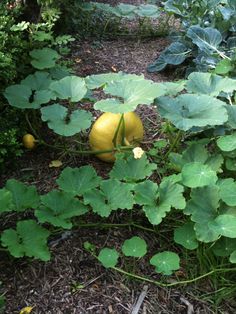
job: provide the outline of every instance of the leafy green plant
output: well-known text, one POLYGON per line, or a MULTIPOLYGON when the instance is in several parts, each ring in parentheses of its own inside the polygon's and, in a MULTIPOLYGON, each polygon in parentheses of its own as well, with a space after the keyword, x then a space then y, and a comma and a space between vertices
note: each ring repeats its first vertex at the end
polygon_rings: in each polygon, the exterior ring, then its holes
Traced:
POLYGON ((153 72, 160 71, 166 68, 167 65, 179 65, 183 63, 187 64, 187 73, 196 70, 205 72, 214 69, 218 63, 224 60, 230 60, 234 58, 235 36, 235 2, 230 0, 226 1, 217 0, 207 1, 197 1, 199 0, 189 1, 169 0, 165 2, 164 10, 169 14, 177 16, 181 21, 180 31, 173 33, 170 37, 173 41, 161 54, 153 63, 148 66, 148 71, 153 72))

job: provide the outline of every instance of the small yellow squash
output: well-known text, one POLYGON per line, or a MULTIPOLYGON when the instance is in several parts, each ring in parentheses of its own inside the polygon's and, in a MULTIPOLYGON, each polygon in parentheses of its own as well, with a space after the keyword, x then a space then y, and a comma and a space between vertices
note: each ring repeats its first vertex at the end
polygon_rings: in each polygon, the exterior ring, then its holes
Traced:
MULTIPOLYGON (((121 118, 121 114, 117 114, 106 112, 101 115, 96 121, 92 127, 89 137, 89 141, 92 151, 110 150, 114 150, 114 146, 113 139, 121 118)), ((124 130, 125 132, 125 136, 124 143, 127 145, 137 144, 138 142, 142 141, 144 132, 142 122, 136 113, 132 112, 124 113, 124 122, 125 126, 124 130)), ((107 162, 114 162, 115 158, 113 151, 108 153, 103 153, 95 155, 100 159, 107 162)), ((122 139, 122 128, 120 126, 116 142, 116 145, 121 145, 122 139)))
POLYGON ((36 141, 33 135, 29 134, 25 134, 23 137, 22 141, 25 148, 30 149, 34 149, 36 145, 36 141))

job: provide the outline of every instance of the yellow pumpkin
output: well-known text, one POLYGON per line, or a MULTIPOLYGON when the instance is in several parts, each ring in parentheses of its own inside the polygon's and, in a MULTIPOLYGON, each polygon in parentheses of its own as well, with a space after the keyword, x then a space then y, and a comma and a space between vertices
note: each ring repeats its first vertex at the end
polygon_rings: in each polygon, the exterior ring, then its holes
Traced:
POLYGON ((25 134, 23 137, 22 141, 25 148, 30 149, 36 148, 35 147, 36 145, 36 141, 33 135, 29 134, 25 134))
MULTIPOLYGON (((112 142, 120 120, 122 114, 117 114, 106 112, 101 115, 96 121, 92 127, 89 137, 90 146, 93 151, 110 150, 114 149, 114 143, 112 142)), ((132 112, 124 113, 125 131, 125 137, 124 141, 126 145, 131 145, 134 143, 140 142, 143 138, 144 131, 142 122, 136 113, 132 112)), ((113 151, 108 153, 103 153, 95 155, 100 159, 107 162, 114 162, 115 159, 113 151)), ((122 127, 120 127, 119 131, 117 136, 116 145, 121 145, 122 137, 122 127)))

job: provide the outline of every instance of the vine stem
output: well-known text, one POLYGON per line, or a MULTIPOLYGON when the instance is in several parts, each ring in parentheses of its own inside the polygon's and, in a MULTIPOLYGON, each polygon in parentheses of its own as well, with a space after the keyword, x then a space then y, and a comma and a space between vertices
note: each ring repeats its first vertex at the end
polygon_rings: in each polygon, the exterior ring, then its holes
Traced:
POLYGON ((81 150, 74 150, 68 149, 64 147, 60 146, 51 145, 47 143, 46 142, 41 140, 39 143, 48 147, 51 147, 60 150, 64 150, 68 153, 77 154, 81 155, 82 154, 96 154, 109 153, 113 153, 117 151, 128 150, 128 151, 134 148, 133 146, 128 146, 130 147, 124 146, 120 146, 120 147, 108 150, 99 150, 95 151, 87 150, 89 151, 81 150))
MULTIPOLYGON (((151 283, 152 284, 162 287, 171 287, 175 286, 188 284, 193 283, 216 273, 223 273, 227 272, 236 271, 236 268, 220 268, 212 270, 211 271, 199 276, 195 277, 191 279, 187 280, 178 281, 170 283, 165 283, 142 276, 140 276, 136 274, 128 272, 118 267, 113 266, 115 267, 108 267, 111 269, 129 277, 142 281, 151 283)), ((92 256, 96 258, 98 261, 98 257, 93 251, 89 250, 88 250, 92 256)))
POLYGON ((181 138, 182 133, 181 130, 179 130, 176 136, 174 141, 171 145, 169 149, 164 156, 164 159, 166 159, 173 150, 178 144, 181 138))
POLYGON ((93 227, 108 228, 125 227, 132 227, 146 231, 154 233, 158 233, 155 230, 150 228, 141 226, 142 225, 136 224, 131 222, 131 223, 118 224, 100 223, 91 223, 85 224, 87 223, 81 224, 74 224, 78 227, 89 227, 87 228, 93 227))
POLYGON ((236 268, 217 269, 215 269, 209 272, 194 278, 188 280, 178 281, 170 283, 165 283, 147 278, 147 277, 140 276, 129 272, 127 272, 120 268, 116 267, 111 267, 111 269, 112 269, 123 274, 136 279, 147 282, 163 287, 170 287, 174 286, 187 284, 195 282, 211 275, 215 273, 227 272, 236 271, 236 268))

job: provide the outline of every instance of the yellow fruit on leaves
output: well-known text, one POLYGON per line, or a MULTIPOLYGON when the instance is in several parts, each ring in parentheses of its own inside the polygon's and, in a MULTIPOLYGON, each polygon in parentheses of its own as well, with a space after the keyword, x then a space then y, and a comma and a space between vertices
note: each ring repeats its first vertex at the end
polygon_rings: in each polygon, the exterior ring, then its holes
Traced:
POLYGON ((36 145, 36 141, 33 135, 29 134, 25 134, 23 137, 22 141, 25 148, 30 149, 36 148, 35 147, 36 145))
MULTIPOLYGON (((106 112, 99 117, 96 121, 92 127, 89 137, 89 142, 92 150, 94 151, 113 150, 115 146, 113 142, 114 136, 118 126, 121 118, 121 114, 117 114, 106 112)), ((144 131, 142 122, 136 113, 132 112, 127 112, 129 113, 124 113, 124 141, 126 145, 136 144, 142 140, 144 131)), ((107 162, 114 162, 115 158, 113 151, 107 153, 103 153, 95 155, 100 159, 107 162)), ((122 126, 121 126, 118 133, 116 142, 116 146, 122 144, 122 126)))

